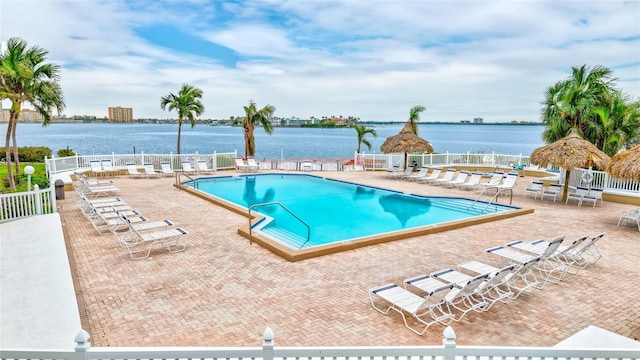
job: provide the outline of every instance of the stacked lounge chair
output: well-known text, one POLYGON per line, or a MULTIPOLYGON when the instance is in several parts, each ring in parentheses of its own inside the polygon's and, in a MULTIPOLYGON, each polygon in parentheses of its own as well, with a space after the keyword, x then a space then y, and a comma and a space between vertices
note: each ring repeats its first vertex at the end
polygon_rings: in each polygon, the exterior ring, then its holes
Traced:
POLYGON ((427 275, 423 274, 404 279, 402 287, 392 283, 369 289, 369 297, 372 308, 386 315, 392 310, 400 314, 406 327, 420 336, 432 325, 438 323, 445 325, 452 321, 460 321, 467 313, 488 311, 496 302, 507 303, 517 298, 523 293, 529 293, 542 288, 546 282, 558 283, 567 274, 576 274, 567 270, 574 267, 583 268, 596 262, 602 256, 596 246, 596 242, 603 237, 605 233, 599 233, 587 242, 588 236, 581 236, 569 244, 562 244, 566 236, 559 236, 549 241, 537 240, 529 242, 515 241, 485 250, 485 259, 481 261, 473 260, 461 263, 455 268, 446 268, 435 271, 427 275), (500 259, 499 264, 489 260, 491 257, 500 259))

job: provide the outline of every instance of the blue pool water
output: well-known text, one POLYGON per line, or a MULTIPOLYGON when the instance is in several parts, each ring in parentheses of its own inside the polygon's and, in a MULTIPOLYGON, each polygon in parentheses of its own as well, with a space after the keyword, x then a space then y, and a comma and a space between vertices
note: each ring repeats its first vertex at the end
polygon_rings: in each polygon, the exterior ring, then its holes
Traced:
POLYGON ((485 202, 472 207, 473 200, 463 198, 427 197, 405 194, 394 191, 307 175, 283 174, 261 174, 256 175, 217 177, 200 179, 185 184, 216 197, 246 208, 258 203, 279 202, 310 226, 310 236, 307 242, 307 227, 280 206, 272 205, 254 207, 253 210, 274 219, 265 225, 261 232, 276 238, 288 238, 283 243, 295 248, 316 246, 358 238, 448 222, 493 213, 515 209, 514 207, 496 204, 487 207, 485 202))

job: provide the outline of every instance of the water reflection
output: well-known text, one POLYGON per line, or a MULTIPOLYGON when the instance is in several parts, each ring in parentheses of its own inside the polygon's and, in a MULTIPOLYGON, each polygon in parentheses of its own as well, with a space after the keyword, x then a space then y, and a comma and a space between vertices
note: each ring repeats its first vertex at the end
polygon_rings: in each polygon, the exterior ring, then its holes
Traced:
POLYGON ((398 194, 380 196, 379 202, 384 211, 395 215, 398 220, 404 229, 408 220, 412 217, 422 215, 428 212, 430 208, 430 199, 419 199, 398 194))
MULTIPOLYGON (((275 197, 275 190, 271 187, 265 190, 264 195, 260 197, 257 195, 256 188, 256 184, 257 178, 254 176, 245 177, 245 184, 243 194, 243 199, 248 207, 255 204, 269 202, 273 201, 275 197)), ((269 212, 271 207, 272 206, 265 206, 260 209, 269 212)))

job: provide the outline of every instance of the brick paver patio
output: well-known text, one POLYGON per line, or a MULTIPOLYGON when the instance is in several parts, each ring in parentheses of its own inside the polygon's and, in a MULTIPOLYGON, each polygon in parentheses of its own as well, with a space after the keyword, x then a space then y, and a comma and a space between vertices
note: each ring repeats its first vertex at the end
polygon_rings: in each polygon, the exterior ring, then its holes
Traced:
MULTIPOLYGON (((535 208, 532 214, 435 234, 382 244, 294 263, 288 262, 237 234, 237 228, 247 225, 248 219, 173 187, 174 178, 132 179, 117 176, 113 181, 122 191, 121 198, 152 220, 171 219, 175 224, 189 230, 187 250, 171 255, 163 249, 154 250, 148 259, 132 261, 112 235, 99 235, 77 208, 75 192, 66 192, 66 199, 58 202, 75 274, 78 298, 84 328, 89 332, 93 346, 258 346, 264 329, 271 326, 277 346, 359 346, 432 345, 441 343, 443 326, 436 324, 420 337, 405 328, 398 314, 381 315, 369 305, 369 288, 391 282, 401 284, 404 278, 433 271, 469 260, 483 260, 483 249, 515 240, 549 239, 562 233, 572 240, 583 234, 607 233, 598 245, 605 256, 595 264, 557 284, 550 284, 531 294, 524 294, 508 304, 497 304, 485 313, 470 313, 459 323, 452 323, 459 345, 551 346, 591 324, 636 339, 640 338, 640 234, 635 226, 616 227, 620 214, 634 206, 608 202, 595 208, 523 198, 522 191, 533 179, 519 177, 513 200, 515 206, 535 208)), ((386 178, 383 172, 322 172, 317 175, 427 195, 460 195, 475 198, 476 193, 386 178)))

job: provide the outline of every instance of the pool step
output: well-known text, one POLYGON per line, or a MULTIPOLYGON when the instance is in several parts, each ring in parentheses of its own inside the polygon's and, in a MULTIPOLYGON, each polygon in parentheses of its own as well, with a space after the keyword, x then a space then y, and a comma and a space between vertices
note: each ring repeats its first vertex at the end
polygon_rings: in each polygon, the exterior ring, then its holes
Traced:
POLYGON ((306 238, 285 229, 272 226, 268 226, 261 229, 260 232, 294 249, 298 249, 306 242, 306 238))

